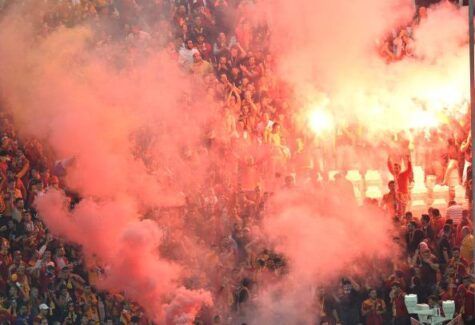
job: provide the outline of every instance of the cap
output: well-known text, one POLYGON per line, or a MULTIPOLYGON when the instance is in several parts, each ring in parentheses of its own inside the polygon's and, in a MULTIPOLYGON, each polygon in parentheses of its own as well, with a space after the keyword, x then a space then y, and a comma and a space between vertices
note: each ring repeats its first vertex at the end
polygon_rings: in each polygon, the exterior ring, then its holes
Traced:
POLYGON ((42 310, 48 310, 49 309, 48 305, 47 305, 43 303, 39 305, 39 309, 42 310))

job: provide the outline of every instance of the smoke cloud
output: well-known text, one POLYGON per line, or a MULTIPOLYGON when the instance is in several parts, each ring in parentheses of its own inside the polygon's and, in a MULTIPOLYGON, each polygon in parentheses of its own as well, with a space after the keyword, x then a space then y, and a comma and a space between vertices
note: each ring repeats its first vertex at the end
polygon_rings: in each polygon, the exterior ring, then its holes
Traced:
POLYGON ((185 190, 191 191, 199 187, 208 168, 206 154, 195 149, 204 139, 205 127, 213 121, 215 103, 207 97, 194 80, 185 75, 166 51, 158 49, 156 53, 136 53, 136 61, 133 65, 126 61, 131 58, 130 49, 113 43, 95 46, 95 31, 87 24, 72 28, 61 27, 45 36, 37 35, 36 17, 14 10, 2 20, 0 78, 4 103, 10 108, 23 135, 38 137, 50 146, 56 159, 74 158, 74 164, 69 167, 65 180, 67 186, 78 193, 84 199, 70 212, 68 198, 53 189, 37 199, 36 204, 39 213, 53 232, 83 246, 90 268, 97 264, 105 269, 106 275, 95 285, 115 292, 124 291, 129 298, 141 304, 152 319, 175 324, 176 319, 193 318, 201 305, 213 305, 210 293, 203 290, 191 291, 182 287, 181 266, 160 257, 159 249, 163 236, 163 229, 154 221, 142 219, 146 212, 156 207, 179 206, 184 204, 185 190))
POLYGON ((264 288, 258 299, 258 313, 251 315, 262 323, 311 323, 316 321, 316 287, 332 281, 337 281, 340 275, 360 275, 369 272, 368 262, 388 257, 394 250, 391 233, 392 227, 391 220, 375 207, 359 207, 347 187, 331 187, 324 189, 311 189, 306 187, 290 190, 279 191, 270 202, 270 210, 264 222, 263 229, 267 237, 275 245, 275 249, 286 257, 288 264, 288 273, 280 282, 271 284, 264 288))
POLYGON ((468 28, 466 7, 458 8, 448 2, 429 8, 427 17, 417 25, 410 23, 414 15, 413 2, 403 0, 381 1, 368 0, 351 2, 301 1, 290 2, 277 0, 272 2, 260 1, 251 16, 256 24, 265 21, 271 31, 271 47, 277 61, 277 75, 291 85, 299 104, 295 117, 300 125, 307 126, 312 111, 321 109, 330 111, 337 124, 344 125, 357 121, 363 125, 372 139, 384 130, 402 130, 412 128, 433 127, 444 122, 442 115, 458 117, 465 112, 468 99, 468 28), (412 48, 413 56, 388 64, 380 57, 379 50, 388 36, 399 33, 403 28, 407 35, 413 35, 412 48))

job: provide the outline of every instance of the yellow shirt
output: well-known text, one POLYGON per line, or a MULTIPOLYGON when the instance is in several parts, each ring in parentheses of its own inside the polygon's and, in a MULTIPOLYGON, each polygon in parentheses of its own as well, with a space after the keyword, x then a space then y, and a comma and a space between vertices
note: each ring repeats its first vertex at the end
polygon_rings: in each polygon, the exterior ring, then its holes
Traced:
POLYGON ((96 6, 100 7, 104 7, 108 5, 109 3, 110 5, 110 1, 108 0, 95 0, 95 2, 96 6))
POLYGON ((470 264, 472 263, 473 257, 474 238, 473 234, 468 234, 470 235, 465 236, 461 243, 460 249, 460 253, 463 258, 470 264))
POLYGON ((279 146, 281 145, 281 140, 280 133, 270 133, 269 138, 270 143, 274 145, 279 146))
POLYGON ((192 65, 191 69, 194 74, 197 74, 203 76, 213 71, 213 69, 210 63, 206 61, 202 61, 200 62, 196 62, 192 65))

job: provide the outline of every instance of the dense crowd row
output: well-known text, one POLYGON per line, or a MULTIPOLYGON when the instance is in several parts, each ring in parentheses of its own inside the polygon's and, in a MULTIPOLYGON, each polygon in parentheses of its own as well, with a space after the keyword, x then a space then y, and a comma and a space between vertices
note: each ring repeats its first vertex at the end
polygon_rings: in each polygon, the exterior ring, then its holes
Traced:
POLYGON ((11 120, 2 113, 0 125, 1 134, 0 167, 1 188, 0 203, 0 234, 1 238, 0 259, 0 318, 3 324, 52 324, 58 322, 62 324, 87 324, 106 323, 113 320, 128 323, 136 322, 142 310, 137 306, 126 302, 122 296, 96 292, 89 283, 95 271, 86 269, 80 248, 52 236, 39 217, 32 205, 34 199, 40 192, 59 187, 61 172, 46 160, 47 155, 37 141, 30 139, 20 142, 16 136, 11 120))
MULTIPOLYGON (((381 145, 361 140, 359 127, 351 126, 337 131, 336 148, 312 150, 308 139, 295 131, 292 124, 286 87, 273 74, 273 59, 268 50, 269 31, 265 25, 254 25, 243 15, 249 2, 234 0, 73 0, 68 1, 50 1, 41 24, 44 35, 62 25, 69 27, 85 22, 98 28, 97 46, 110 42, 120 42, 131 48, 166 48, 186 71, 202 79, 207 91, 222 107, 223 123, 219 133, 221 138, 229 139, 225 146, 255 144, 269 147, 272 163, 263 167, 255 157, 239 157, 239 170, 231 190, 224 190, 217 183, 190 199, 180 211, 162 212, 157 218, 166 218, 167 213, 179 213, 186 224, 183 235, 190 237, 208 234, 207 227, 216 226, 216 236, 202 236, 203 243, 216 248, 210 264, 213 269, 203 269, 207 277, 190 276, 187 288, 208 288, 217 299, 213 310, 203 310, 196 320, 197 324, 227 324, 246 320, 263 276, 277 280, 286 274, 288 267, 285 257, 271 250, 257 233, 271 190, 284 185, 290 187, 310 181, 326 183, 329 168, 348 169, 354 161, 354 147, 374 156, 372 148, 381 145), (257 184, 264 184, 265 193, 257 184)), ((50 234, 32 204, 37 194, 52 187, 63 188, 64 171, 53 159, 47 148, 34 139, 18 139, 9 116, 1 115, 0 175, 1 179, 0 212, 1 259, 0 264, 0 316, 4 324, 129 324, 148 323, 140 307, 121 296, 98 291, 92 286, 97 270, 85 267, 81 249, 50 234)), ((474 321, 473 238, 469 210, 452 202, 445 216, 431 207, 423 216, 414 216, 407 210, 411 173, 400 171, 398 164, 389 166, 396 182, 390 183, 390 190, 378 204, 394 221, 394 240, 401 246, 401 255, 397 263, 388 263, 377 276, 367 279, 348 276, 333 284, 319 287, 315 294, 315 315, 321 324, 387 324, 408 324, 409 318, 404 303, 404 293, 416 293, 420 300, 434 306, 444 300, 455 299, 457 310, 468 324, 474 321)), ((388 134, 386 147, 411 156, 441 183, 447 182, 447 172, 458 168, 469 193, 472 186, 467 162, 471 160, 471 138, 465 121, 453 121, 447 128, 435 130, 427 137, 388 134)), ((403 28, 392 41, 384 42, 380 54, 389 63, 412 54, 410 28, 403 28)), ((165 258, 177 259, 187 247, 171 238, 163 243, 161 251, 165 258)), ((0 1, 6 11, 15 1, 0 1)), ((421 8, 417 19, 423 19, 427 12, 421 8)), ((381 166, 359 165, 361 169, 381 166)))

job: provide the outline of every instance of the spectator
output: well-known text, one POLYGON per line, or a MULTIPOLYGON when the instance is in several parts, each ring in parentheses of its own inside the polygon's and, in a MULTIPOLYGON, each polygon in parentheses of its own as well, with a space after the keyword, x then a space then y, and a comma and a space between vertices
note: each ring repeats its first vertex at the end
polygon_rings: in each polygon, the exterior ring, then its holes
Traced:
POLYGON ((220 32, 213 46, 213 53, 216 57, 225 56, 229 56, 229 51, 232 45, 234 45, 236 42, 235 38, 233 37, 229 40, 228 41, 227 37, 224 32, 220 32))
POLYGON ((195 52, 193 55, 194 64, 191 67, 191 71, 195 74, 200 76, 204 76, 205 75, 213 72, 213 68, 209 62, 202 59, 200 52, 195 52))
POLYGON ((421 241, 423 240, 424 236, 423 232, 420 229, 419 230, 415 221, 410 221, 407 227, 407 231, 405 235, 405 237, 407 252, 409 256, 413 256, 417 249, 421 241))
POLYGON ((317 314, 318 320, 319 318, 321 324, 323 323, 332 324, 341 323, 338 314, 335 301, 333 297, 327 293, 324 288, 319 288, 318 294, 316 303, 318 304, 317 314))
POLYGON ((391 304, 393 320, 394 325, 405 325, 409 324, 409 315, 405 305, 404 299, 405 293, 401 290, 399 282, 394 282, 391 286, 391 290, 389 295, 391 304))
POLYGON ((397 211, 399 211, 398 204, 399 206, 399 201, 396 194, 395 185, 395 181, 389 181, 388 186, 389 192, 384 195, 382 199, 382 206, 385 211, 391 216, 393 216, 397 215, 397 211))
POLYGON ((406 156, 407 169, 401 173, 401 167, 399 163, 392 163, 388 158, 388 168, 390 172, 393 176, 395 181, 396 188, 396 192, 400 203, 400 211, 398 211, 398 214, 401 215, 405 213, 406 205, 409 198, 409 194, 408 187, 410 180, 412 176, 412 165, 409 156, 406 156))
POLYGON ((447 208, 446 218, 449 219, 453 220, 453 224, 457 226, 461 222, 463 214, 463 207, 455 202, 456 201, 450 201, 448 204, 448 210, 447 208))
POLYGON ((180 48, 179 53, 179 62, 186 67, 191 67, 194 61, 194 55, 199 52, 194 46, 193 42, 190 38, 184 42, 184 43, 182 47, 180 48))
POLYGON ((362 315, 365 319, 365 325, 380 325, 384 324, 382 315, 385 313, 386 306, 384 300, 378 298, 376 289, 370 289, 369 294, 369 298, 364 301, 362 305, 361 310, 362 315))
POLYGON ((208 36, 209 36, 209 32, 205 27, 203 23, 202 17, 200 15, 196 15, 193 21, 193 26, 191 29, 191 34, 195 41, 197 41, 198 37, 201 36, 204 38, 208 36))
POLYGON ((473 265, 473 256, 474 238, 473 234, 471 232, 470 228, 466 226, 465 225, 462 229, 462 235, 463 239, 462 239, 460 251, 461 257, 465 259, 469 265, 473 265))
POLYGON ((472 222, 469 217, 469 211, 465 209, 462 212, 462 219, 458 225, 457 224, 456 233, 456 241, 457 245, 460 245, 463 238, 462 231, 463 227, 467 226, 470 230, 472 227, 472 222))
POLYGON ((423 242, 421 242, 418 249, 416 251, 412 261, 412 265, 416 266, 420 271, 421 288, 422 294, 420 298, 423 302, 431 294, 435 292, 437 280, 437 273, 440 268, 437 257, 432 254, 428 246, 423 242))
POLYGON ((200 34, 196 35, 196 46, 200 53, 203 60, 210 62, 212 61, 212 48, 211 44, 207 42, 205 37, 203 34, 200 34))
POLYGON ((456 282, 461 282, 461 280, 466 274, 467 276, 467 269, 469 265, 465 259, 460 255, 460 250, 457 246, 452 249, 452 257, 449 261, 448 263, 448 267, 452 267, 454 270, 455 276, 456 274, 458 281, 456 282))
POLYGON ((432 228, 435 234, 439 234, 442 230, 442 229, 445 224, 446 219, 445 218, 441 216, 439 209, 438 209, 435 208, 430 211, 429 215, 431 215, 432 228))
POLYGON ((341 287, 340 294, 335 297, 338 307, 338 312, 340 320, 343 325, 356 324, 360 323, 360 309, 361 303, 359 291, 360 287, 355 281, 350 278, 344 278, 341 282, 341 287))
POLYGON ((446 224, 443 229, 443 234, 438 243, 438 247, 437 251, 438 251, 439 262, 444 265, 448 263, 451 258, 452 250, 451 248, 450 237, 452 229, 451 225, 446 224))
POLYGON ((48 321, 49 317, 49 312, 50 308, 45 304, 43 303, 39 305, 39 314, 34 318, 33 322, 36 323, 42 323, 44 319, 45 320, 48 321))
POLYGON ((465 323, 470 324, 475 318, 475 302, 474 298, 475 292, 475 288, 473 285, 473 280, 471 275, 468 275, 463 278, 463 282, 457 289, 455 299, 456 311, 460 313, 465 323))
POLYGON ((425 214, 424 213, 421 217, 422 230, 424 238, 430 241, 431 243, 435 238, 435 233, 432 228, 431 223, 431 221, 429 215, 425 214))

